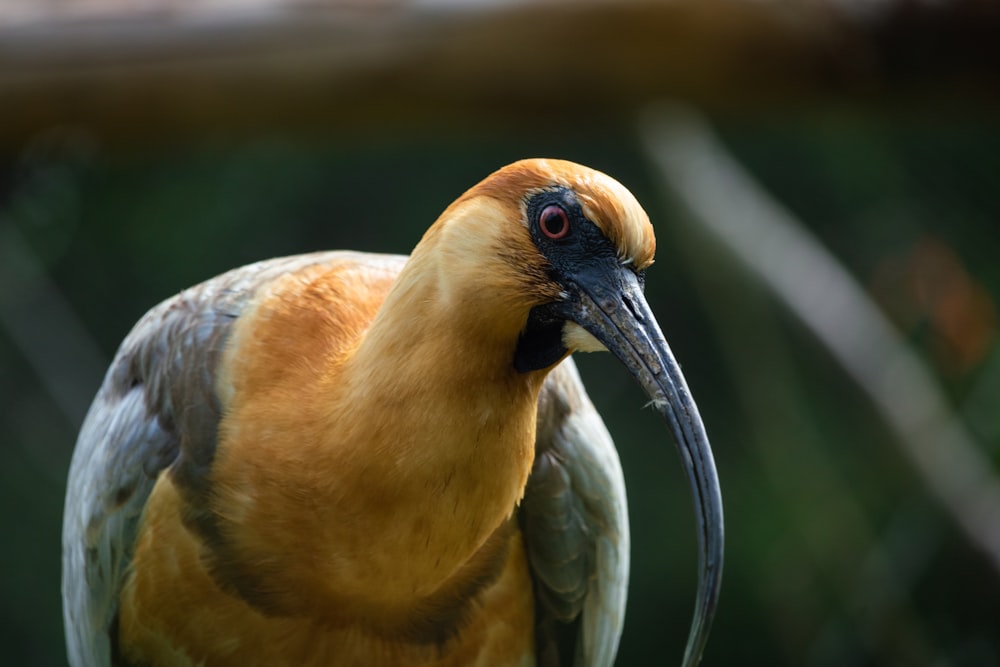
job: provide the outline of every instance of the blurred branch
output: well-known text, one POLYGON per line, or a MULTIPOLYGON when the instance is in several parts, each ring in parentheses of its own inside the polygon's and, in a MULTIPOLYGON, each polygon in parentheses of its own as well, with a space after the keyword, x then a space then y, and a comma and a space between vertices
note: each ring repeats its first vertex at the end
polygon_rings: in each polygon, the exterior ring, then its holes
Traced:
POLYGON ((829 435, 819 428, 810 403, 816 387, 789 353, 790 341, 767 294, 747 286, 741 274, 732 274, 730 255, 714 246, 706 249, 704 235, 684 224, 674 224, 671 251, 685 258, 696 294, 713 324, 740 406, 730 405, 728 412, 746 414, 746 430, 738 436, 764 474, 749 472, 756 480, 753 495, 773 495, 767 523, 782 526, 769 541, 768 556, 759 564, 753 580, 773 617, 789 664, 823 664, 814 658, 842 649, 852 641, 843 635, 854 632, 877 664, 928 664, 927 629, 912 605, 912 582, 926 567, 929 536, 940 533, 940 513, 921 512, 920 522, 908 521, 916 511, 898 512, 887 528, 877 526, 857 496, 856 481, 845 475, 843 462, 829 447, 829 435), (858 625, 845 631, 841 609, 846 609, 858 625), (880 534, 890 534, 880 543, 880 534))
POLYGON ((903 451, 967 537, 990 557, 996 570, 1000 570, 1000 531, 995 520, 1000 514, 1000 487, 990 462, 947 402, 933 376, 841 264, 823 248, 789 212, 760 189, 748 174, 732 159, 698 118, 677 107, 652 110, 641 124, 645 146, 666 184, 699 223, 745 263, 778 297, 805 324, 869 396, 898 437, 903 451))
POLYGON ((11 222, 0 213, 0 330, 6 333, 28 362, 69 423, 76 427, 81 423, 107 366, 107 360, 96 342, 48 274, 46 268, 11 222))
POLYGON ((625 114, 665 96, 723 110, 833 101, 890 103, 908 109, 916 101, 989 113, 1000 99, 994 80, 1000 65, 1000 41, 992 38, 1000 24, 1000 5, 973 0, 852 2, 840 0, 782 3, 729 0, 622 1, 614 0, 565 1, 349 0, 175 0, 58 2, 17 1, 0 4, 0 145, 54 124, 88 124, 109 140, 163 141, 195 131, 251 131, 274 125, 377 128, 431 122, 549 119, 558 124, 625 114))

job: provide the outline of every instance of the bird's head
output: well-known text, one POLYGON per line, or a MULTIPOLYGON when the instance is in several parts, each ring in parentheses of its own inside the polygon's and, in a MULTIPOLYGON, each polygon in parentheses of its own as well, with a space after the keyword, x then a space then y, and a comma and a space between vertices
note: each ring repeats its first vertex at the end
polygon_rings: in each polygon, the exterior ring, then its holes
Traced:
MULTIPOLYGON (((699 594, 684 664, 695 664, 700 657, 716 605, 722 569, 723 529, 721 498, 714 462, 706 433, 681 371, 643 294, 645 270, 653 263, 655 236, 647 215, 627 188, 603 173, 567 161, 521 160, 494 173, 463 195, 447 210, 431 233, 450 237, 438 248, 448 248, 450 281, 477 285, 477 300, 493 295, 491 321, 496 324, 498 306, 517 329, 517 343, 512 363, 518 372, 528 373, 549 368, 573 351, 609 350, 628 368, 669 424, 679 448, 694 498, 700 551, 699 594)), ((468 305, 482 310, 483 302, 468 305)))
POLYGON ((572 351, 594 351, 607 349, 564 311, 586 285, 597 287, 614 273, 623 272, 641 281, 645 269, 654 261, 655 237, 647 215, 631 193, 617 181, 600 172, 563 160, 535 159, 518 161, 493 173, 454 202, 428 232, 422 244, 432 246, 446 275, 441 284, 452 309, 480 313, 488 309, 493 330, 510 330, 521 339, 514 364, 522 372, 548 368, 572 351))

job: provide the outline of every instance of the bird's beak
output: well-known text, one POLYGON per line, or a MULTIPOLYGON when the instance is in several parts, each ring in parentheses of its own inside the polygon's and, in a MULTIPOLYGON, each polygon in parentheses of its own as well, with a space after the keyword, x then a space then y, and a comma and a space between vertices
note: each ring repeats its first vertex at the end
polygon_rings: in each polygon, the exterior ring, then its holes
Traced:
POLYGON ((568 316, 601 342, 625 364, 651 399, 651 404, 663 415, 673 432, 690 485, 696 516, 699 551, 699 580, 697 602, 683 662, 684 666, 694 666, 700 661, 717 604, 721 582, 724 542, 724 527, 720 488, 713 456, 704 426, 680 369, 645 299, 639 279, 631 269, 616 264, 613 268, 604 266, 602 271, 574 276, 573 284, 577 289, 568 316))

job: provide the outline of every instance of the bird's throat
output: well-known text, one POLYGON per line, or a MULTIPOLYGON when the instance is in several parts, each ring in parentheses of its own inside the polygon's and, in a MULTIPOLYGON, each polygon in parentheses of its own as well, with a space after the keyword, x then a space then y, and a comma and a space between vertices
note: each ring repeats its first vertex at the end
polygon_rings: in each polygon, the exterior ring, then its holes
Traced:
POLYGON ((554 312, 551 304, 546 304, 532 309, 529 315, 526 327, 519 337, 514 358, 514 367, 520 372, 524 373, 549 368, 565 357, 569 353, 563 341, 563 329, 566 321, 554 312))

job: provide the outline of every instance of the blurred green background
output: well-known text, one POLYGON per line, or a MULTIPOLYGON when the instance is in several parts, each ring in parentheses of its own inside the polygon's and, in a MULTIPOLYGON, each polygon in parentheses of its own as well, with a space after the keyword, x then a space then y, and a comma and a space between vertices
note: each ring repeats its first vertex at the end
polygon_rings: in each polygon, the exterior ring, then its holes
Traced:
MULTIPOLYGON (((647 294, 701 409, 714 448, 723 489, 727 528, 726 563, 721 602, 704 664, 985 666, 1000 664, 1000 576, 996 561, 972 544, 930 491, 883 416, 827 350, 733 255, 700 227, 655 170, 629 115, 566 121, 554 116, 487 123, 366 125, 364 129, 276 124, 241 134, 205 131, 175 140, 116 144, 85 124, 53 125, 20 137, 0 156, 0 638, 4 665, 65 665, 59 588, 62 494, 76 431, 116 346, 147 308, 192 284, 257 259, 330 247, 406 253, 450 200, 499 166, 528 155, 562 157, 603 170, 627 185, 647 208, 658 234, 657 262, 648 273, 647 294)), ((1000 439, 1000 352, 996 344, 1000 202, 1000 125, 993 114, 969 111, 919 112, 892 106, 812 106, 743 114, 736 108, 709 110, 708 121, 729 153, 844 265, 921 359, 989 463, 997 464, 1000 439)), ((674 664, 680 660, 693 606, 696 549, 690 500, 672 441, 624 370, 609 356, 577 357, 591 394, 619 447, 630 495, 634 569, 619 665, 674 664)))

